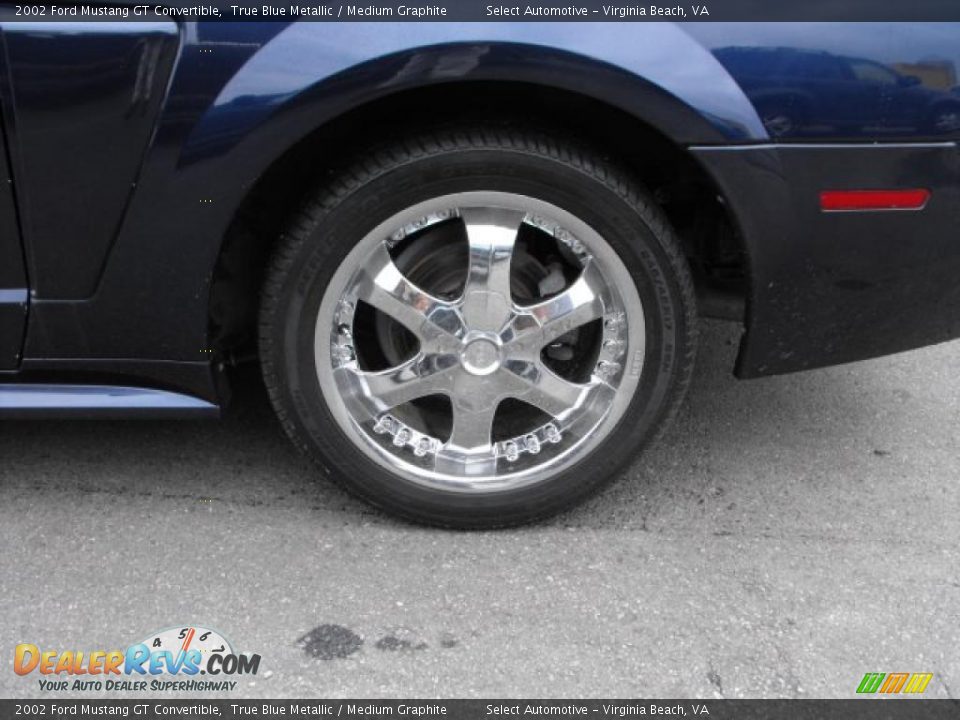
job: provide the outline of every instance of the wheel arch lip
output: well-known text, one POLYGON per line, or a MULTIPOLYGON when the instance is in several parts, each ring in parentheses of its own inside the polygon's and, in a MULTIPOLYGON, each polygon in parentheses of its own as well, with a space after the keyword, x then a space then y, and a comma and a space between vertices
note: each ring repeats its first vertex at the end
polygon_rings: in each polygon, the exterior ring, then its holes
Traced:
POLYGON ((590 33, 566 24, 426 23, 411 30, 410 24, 379 23, 375 34, 362 24, 340 24, 337 34, 316 33, 311 23, 294 23, 267 40, 228 81, 192 129, 180 151, 180 166, 242 148, 250 167, 264 166, 322 125, 365 104, 399 92, 443 83, 479 81, 521 82, 563 90, 602 101, 651 126, 678 145, 763 142, 770 139, 746 95, 714 56, 676 24, 591 24, 590 33))

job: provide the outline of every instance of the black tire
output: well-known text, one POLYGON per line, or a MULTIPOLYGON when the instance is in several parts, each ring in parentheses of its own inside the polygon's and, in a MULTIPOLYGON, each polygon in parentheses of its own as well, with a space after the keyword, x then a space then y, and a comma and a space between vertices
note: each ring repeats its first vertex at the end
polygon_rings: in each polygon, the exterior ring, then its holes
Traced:
POLYGON ((695 351, 695 302, 691 276, 677 240, 661 211, 637 182, 598 154, 541 134, 499 129, 477 128, 437 132, 407 139, 369 155, 316 192, 281 237, 269 267, 262 294, 259 335, 263 372, 269 395, 284 428, 297 447, 352 492, 384 510, 418 522, 457 528, 486 528, 519 524, 548 516, 582 501, 617 475, 669 422, 682 400, 691 375, 695 351), (593 226, 611 245, 633 277, 643 305, 646 337, 644 364, 637 389, 620 421, 595 451, 569 469, 531 487, 482 494, 458 494, 426 488, 389 473, 355 447, 339 427, 325 403, 316 371, 313 342, 317 313, 325 289, 341 262, 364 234, 397 211, 434 196, 471 190, 489 190, 524 194, 562 207, 593 226))

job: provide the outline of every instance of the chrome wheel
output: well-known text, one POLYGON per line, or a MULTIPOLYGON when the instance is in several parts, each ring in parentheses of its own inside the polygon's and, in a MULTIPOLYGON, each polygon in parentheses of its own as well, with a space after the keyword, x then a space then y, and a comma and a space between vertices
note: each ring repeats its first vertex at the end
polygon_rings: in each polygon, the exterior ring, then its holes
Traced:
POLYGON ((644 316, 636 286, 613 248, 588 225, 559 207, 525 196, 492 192, 471 192, 435 198, 398 213, 366 234, 336 271, 321 301, 314 336, 316 370, 323 396, 340 428, 366 455, 391 472, 420 485, 456 492, 484 492, 512 489, 541 481, 567 468, 598 445, 622 416, 639 383, 644 357, 644 316))

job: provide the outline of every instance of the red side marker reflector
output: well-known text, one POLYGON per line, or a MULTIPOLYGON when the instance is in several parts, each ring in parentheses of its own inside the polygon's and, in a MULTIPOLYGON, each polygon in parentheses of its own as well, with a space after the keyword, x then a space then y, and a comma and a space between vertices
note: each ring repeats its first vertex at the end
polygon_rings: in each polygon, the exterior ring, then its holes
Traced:
POLYGON ((925 189, 908 189, 904 190, 838 190, 824 191, 820 192, 820 203, 822 211, 900 210, 918 210, 923 208, 929 199, 931 193, 925 189))

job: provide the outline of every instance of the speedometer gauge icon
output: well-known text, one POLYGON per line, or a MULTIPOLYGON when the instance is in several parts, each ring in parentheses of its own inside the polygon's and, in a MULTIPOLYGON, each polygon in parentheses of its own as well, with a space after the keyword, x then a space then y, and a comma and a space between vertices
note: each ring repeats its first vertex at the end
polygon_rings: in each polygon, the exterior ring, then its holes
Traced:
POLYGON ((195 650, 200 652, 202 660, 197 664, 201 667, 205 667, 210 656, 214 654, 227 655, 234 654, 231 644, 217 631, 200 626, 187 626, 171 627, 151 634, 144 638, 141 642, 149 648, 151 652, 159 652, 166 651, 171 652, 173 657, 177 657, 190 651, 195 650))

